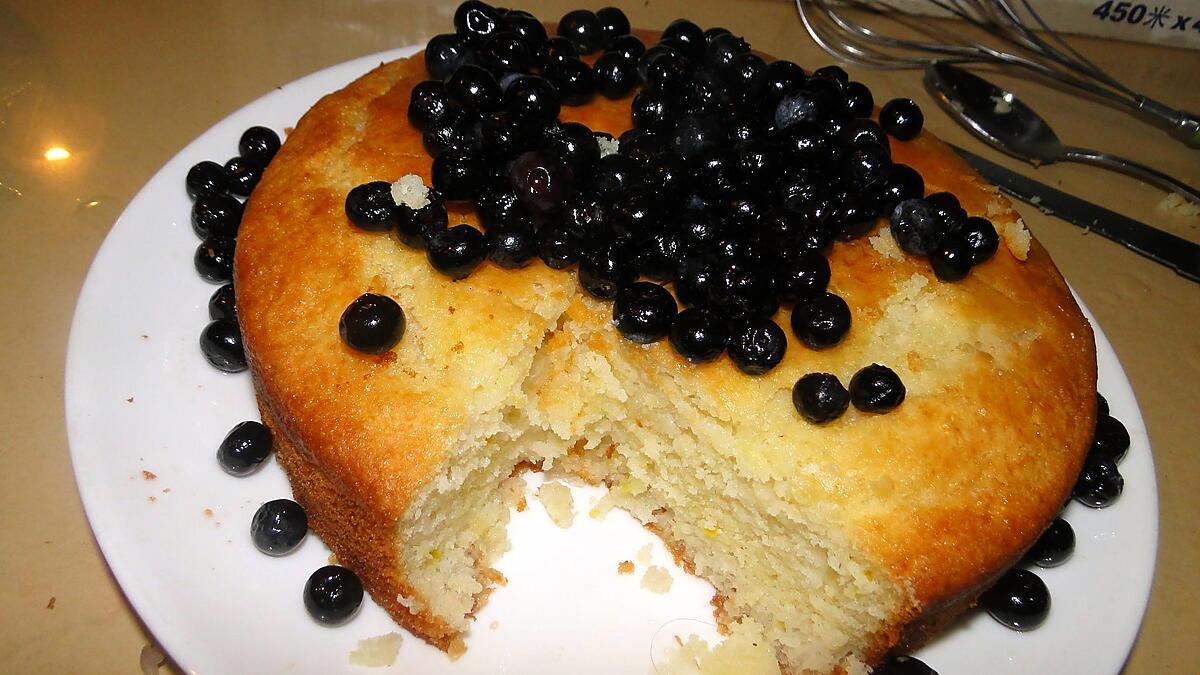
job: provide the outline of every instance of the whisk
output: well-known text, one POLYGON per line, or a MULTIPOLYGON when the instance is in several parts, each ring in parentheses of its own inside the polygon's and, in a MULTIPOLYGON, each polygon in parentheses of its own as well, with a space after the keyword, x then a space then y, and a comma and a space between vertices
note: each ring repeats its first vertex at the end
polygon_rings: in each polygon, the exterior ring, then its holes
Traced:
POLYGON ((849 18, 842 8, 856 8, 878 16, 886 13, 898 20, 913 19, 912 15, 884 0, 845 0, 835 5, 828 0, 794 0, 803 24, 816 43, 829 54, 853 64, 869 68, 892 69, 923 68, 931 62, 980 63, 1020 67, 1057 82, 1063 83, 1149 119, 1189 147, 1200 148, 1200 116, 1173 108, 1136 92, 1114 79, 1059 37, 1041 18, 1026 0, 925 0, 950 15, 974 25, 1006 45, 1007 51, 966 39, 932 23, 912 21, 911 25, 934 41, 903 39, 885 34, 849 18), (1046 37, 1034 32, 1023 17, 1027 17, 1046 37))

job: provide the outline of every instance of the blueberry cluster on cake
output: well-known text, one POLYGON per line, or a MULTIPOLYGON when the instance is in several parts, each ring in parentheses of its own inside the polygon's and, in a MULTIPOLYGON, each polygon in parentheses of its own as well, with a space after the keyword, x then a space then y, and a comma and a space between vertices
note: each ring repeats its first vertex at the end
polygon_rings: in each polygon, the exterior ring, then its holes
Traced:
POLYGON ((550 35, 533 16, 466 1, 456 13, 456 32, 434 38, 422 54, 383 65, 314 105, 270 162, 241 217, 234 264, 237 318, 263 416, 309 524, 397 622, 443 650, 463 649, 474 616, 499 577, 491 566, 508 545, 505 528, 522 471, 532 468, 608 486, 608 499, 658 534, 688 569, 714 584, 716 619, 736 636, 747 636, 786 672, 854 672, 935 634, 1031 547, 1070 496, 1092 438, 1097 410, 1093 333, 1053 264, 1004 198, 921 126, 919 108, 904 99, 876 108, 869 89, 835 67, 810 70, 758 54, 738 35, 677 20, 660 35, 633 33, 620 10, 570 12, 550 35))

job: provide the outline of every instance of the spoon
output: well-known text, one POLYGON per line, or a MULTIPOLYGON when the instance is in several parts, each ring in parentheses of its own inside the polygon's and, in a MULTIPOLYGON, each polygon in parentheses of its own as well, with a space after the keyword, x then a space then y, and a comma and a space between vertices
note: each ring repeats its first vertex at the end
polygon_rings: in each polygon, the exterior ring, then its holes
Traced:
POLYGON ((1177 192, 1194 202, 1200 203, 1200 192, 1175 178, 1139 163, 1104 152, 1064 145, 1043 118, 1012 94, 967 71, 944 62, 935 62, 925 66, 925 81, 949 114, 986 142, 1000 150, 1037 166, 1062 161, 1073 161, 1097 165, 1125 173, 1171 192, 1177 192))

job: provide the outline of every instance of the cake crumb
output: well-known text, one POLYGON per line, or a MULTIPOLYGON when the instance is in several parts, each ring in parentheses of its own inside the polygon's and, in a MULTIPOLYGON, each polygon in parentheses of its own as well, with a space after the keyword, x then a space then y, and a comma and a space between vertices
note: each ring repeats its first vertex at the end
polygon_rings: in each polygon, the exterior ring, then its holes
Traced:
POLYGON ((732 634, 723 641, 713 646, 695 635, 691 635, 685 640, 675 637, 678 646, 657 669, 659 675, 777 675, 781 673, 774 651, 762 636, 760 627, 749 620, 744 620, 745 625, 736 623, 732 634))
POLYGON ((329 565, 338 565, 338 559, 335 553, 330 553, 327 560, 329 565))
POLYGON ((634 562, 626 560, 618 563, 617 568, 618 574, 627 575, 632 574, 635 569, 634 562))
POLYGON ((1172 192, 1162 199, 1156 206, 1156 210, 1173 215, 1188 217, 1200 216, 1200 204, 1191 201, 1178 192, 1172 192))
POLYGON ((903 252, 896 243, 894 238, 891 233, 890 228, 885 226, 881 228, 876 235, 869 237, 869 243, 875 251, 886 258, 897 260, 903 260, 905 256, 903 252))
POLYGON ((428 190, 420 176, 413 174, 406 174, 393 183, 391 187, 391 193, 395 203, 406 205, 413 209, 419 209, 429 204, 428 190))
POLYGON ((500 625, 498 620, 494 620, 489 624, 489 628, 490 630, 494 630, 498 629, 499 625, 500 625))
POLYGON ((394 664, 400 649, 402 639, 400 633, 392 632, 377 636, 359 640, 356 649, 349 654, 349 663, 353 665, 372 668, 388 667, 394 664))
POLYGON ((154 473, 143 469, 142 473, 143 479, 148 481, 156 479, 158 477, 154 473))
POLYGON ((465 643, 461 638, 457 638, 452 642, 451 642, 446 651, 447 656, 452 662, 456 661, 466 653, 466 648, 465 643))
POLYGON ((1031 245, 1031 236, 1022 218, 1017 218, 1015 222, 1008 223, 1001 228, 1001 236, 1006 246, 1015 258, 1021 261, 1027 260, 1031 245))
POLYGON ((134 401, 134 397, 132 396, 125 399, 127 403, 131 403, 131 405, 134 401))
POLYGON ((501 483, 501 494, 502 502, 510 508, 514 508, 519 512, 523 512, 527 504, 525 496, 527 485, 524 479, 520 476, 512 476, 501 483))
POLYGON ((204 508, 203 513, 204 517, 208 518, 212 518, 214 514, 211 508, 204 508))
POLYGON ((56 596, 51 596, 46 606, 46 609, 51 610, 55 609, 56 601, 56 596))
POLYGON ((567 528, 572 524, 574 517, 573 497, 570 490, 566 485, 556 482, 548 482, 542 484, 537 491, 537 496, 545 508, 547 513, 554 524, 561 528, 567 528))
POLYGON ((636 555, 638 562, 644 565, 648 565, 651 561, 651 556, 653 548, 653 544, 646 544, 640 549, 636 555))
POLYGON ((603 158, 619 152, 619 141, 616 139, 609 139, 602 136, 597 137, 597 141, 600 151, 600 157, 603 158))
POLYGON ((589 517, 596 520, 603 520, 614 506, 613 500, 610 494, 606 493, 595 502, 589 512, 589 517))
POLYGON ((668 571, 664 568, 655 565, 651 565, 644 574, 641 583, 642 587, 655 593, 662 594, 668 593, 673 583, 673 579, 668 571))
POLYGON ((155 646, 147 644, 143 646, 139 658, 139 666, 143 675, 156 675, 166 660, 165 654, 155 646))

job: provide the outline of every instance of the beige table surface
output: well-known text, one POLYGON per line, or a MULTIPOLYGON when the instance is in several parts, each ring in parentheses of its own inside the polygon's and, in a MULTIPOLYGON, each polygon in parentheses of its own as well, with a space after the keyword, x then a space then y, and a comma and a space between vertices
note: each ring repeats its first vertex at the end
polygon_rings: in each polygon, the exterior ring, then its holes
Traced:
MULTIPOLYGON (((318 69, 359 56, 413 43, 450 29, 454 3, 361 0, 332 3, 300 1, 71 3, 58 0, 0 0, 0 347, 4 353, 0 381, 0 672, 137 672, 139 652, 153 640, 123 599, 92 538, 73 481, 64 426, 62 383, 68 332, 76 297, 92 258, 111 225, 142 184, 188 141, 239 107, 280 85, 318 69), (69 149, 70 158, 51 163, 43 155, 53 145, 69 149)), ((1196 673, 1200 667, 1194 640, 1200 628, 1200 549, 1196 535, 1200 518, 1200 425, 1200 287, 1099 237, 1021 205, 1027 221, 1104 327, 1133 382, 1153 443, 1161 500, 1161 536, 1156 580, 1145 622, 1126 673, 1196 673)), ((1124 154, 1200 186, 1200 151, 1188 151, 1159 132, 1107 108, 1081 102, 1043 86, 1000 78, 1050 118, 1064 140, 1124 154)), ((758 49, 814 67, 830 61, 806 38, 789 2, 640 1, 625 7, 636 25, 658 28, 684 15, 705 26, 722 25, 748 37, 758 49)), ((1113 74, 1150 95, 1200 111, 1200 53, 1076 38, 1075 45, 1113 74)), ((1173 216, 1155 209, 1164 194, 1126 178, 1083 166, 1061 165, 1034 170, 1003 158, 1004 163, 1068 191, 1197 241, 1200 217, 1173 216)), ((878 102, 901 94, 914 97, 926 111, 928 127, 946 138, 981 152, 980 145, 937 110, 914 74, 850 70, 873 89, 878 102)), ((529 2, 527 7, 544 19, 555 19, 574 6, 565 2, 529 2)))

